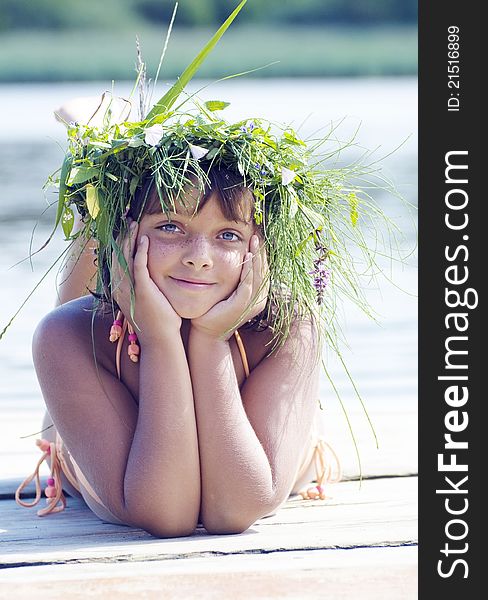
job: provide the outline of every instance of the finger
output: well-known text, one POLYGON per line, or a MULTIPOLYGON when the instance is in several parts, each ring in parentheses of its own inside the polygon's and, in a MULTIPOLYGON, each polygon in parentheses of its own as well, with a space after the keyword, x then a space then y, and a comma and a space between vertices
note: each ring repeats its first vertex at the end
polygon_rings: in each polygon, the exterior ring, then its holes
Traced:
POLYGON ((139 240, 137 245, 137 249, 133 261, 133 265, 134 279, 136 284, 141 282, 148 278, 147 264, 149 244, 149 239, 147 235, 143 235, 139 240))
POLYGON ((247 252, 242 267, 240 280, 239 287, 244 286, 252 287, 252 282, 253 260, 253 256, 252 252, 247 252))

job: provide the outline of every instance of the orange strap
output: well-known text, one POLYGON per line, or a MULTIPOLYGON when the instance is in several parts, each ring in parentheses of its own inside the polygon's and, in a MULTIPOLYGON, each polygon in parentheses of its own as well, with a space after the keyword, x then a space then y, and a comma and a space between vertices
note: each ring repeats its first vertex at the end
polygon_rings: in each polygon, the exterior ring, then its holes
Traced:
POLYGON ((50 498, 46 498, 47 503, 46 507, 37 511, 37 515, 41 517, 53 513, 62 511, 66 506, 66 500, 62 490, 61 475, 61 464, 58 455, 55 443, 44 440, 36 440, 36 444, 43 450, 43 454, 38 462, 33 474, 29 476, 20 484, 15 493, 15 499, 18 504, 25 507, 33 507, 39 503, 41 496, 41 490, 39 470, 42 463, 49 455, 51 459, 51 476, 54 480, 55 496, 50 498), (36 494, 35 499, 30 503, 21 500, 20 495, 23 489, 35 478, 36 494))
POLYGON ((234 333, 238 347, 240 352, 243 365, 246 377, 247 379, 249 376, 250 372, 247 357, 241 337, 237 330, 234 333))

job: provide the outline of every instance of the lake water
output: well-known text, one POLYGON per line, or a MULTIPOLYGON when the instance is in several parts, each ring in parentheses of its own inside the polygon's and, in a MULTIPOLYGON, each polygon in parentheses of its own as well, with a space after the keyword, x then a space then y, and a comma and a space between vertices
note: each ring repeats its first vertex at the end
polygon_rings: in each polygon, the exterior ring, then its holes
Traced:
MULTIPOLYGON (((379 315, 376 324, 347 304, 343 308, 343 327, 351 349, 344 348, 344 358, 371 416, 380 440, 380 451, 376 450, 367 421, 344 371, 333 359, 329 361, 330 370, 344 402, 359 444, 364 474, 411 473, 416 471, 417 343, 416 261, 414 251, 404 264, 382 265, 388 275, 368 287, 367 296, 379 315)), ((221 99, 232 103, 224 114, 229 121, 258 115, 277 121, 293 124, 304 137, 322 128, 326 131, 331 124, 338 125, 335 135, 341 141, 349 140, 357 129, 355 144, 344 155, 345 159, 357 157, 368 148, 381 163, 384 175, 394 182, 399 193, 410 203, 416 204, 417 152, 417 94, 416 79, 387 79, 289 80, 255 81, 247 79, 223 82, 205 89, 200 96, 205 99, 221 99)), ((46 198, 41 189, 47 175, 60 166, 64 151, 64 130, 52 117, 53 110, 73 97, 95 95, 111 87, 110 83, 36 85, 0 85, 0 238, 1 242, 0 265, 1 286, 0 331, 65 246, 60 235, 30 263, 27 258, 32 231, 36 226, 33 248, 37 248, 47 237, 54 213, 40 214, 55 197, 51 191, 46 198)), ((32 437, 25 440, 20 437, 39 431, 43 404, 33 368, 30 347, 32 333, 38 320, 54 306, 54 271, 47 276, 0 343, 0 415, 6 437, 0 453, 0 477, 20 476, 31 468, 37 456, 32 437)), ((321 389, 329 438, 342 455, 346 473, 352 475, 357 471, 352 444, 340 406, 324 375, 321 389)), ((377 193, 376 199, 404 233, 403 254, 415 248, 415 214, 390 194, 377 193)), ((128 95, 129 84, 116 86, 118 95, 128 95)))

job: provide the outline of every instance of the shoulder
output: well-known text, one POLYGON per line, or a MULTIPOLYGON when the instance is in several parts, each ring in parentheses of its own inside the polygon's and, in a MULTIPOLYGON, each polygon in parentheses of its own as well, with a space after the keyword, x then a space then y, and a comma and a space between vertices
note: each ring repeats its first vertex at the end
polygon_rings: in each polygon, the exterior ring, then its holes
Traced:
POLYGON ((251 370, 264 362, 282 362, 307 365, 307 370, 318 363, 321 357, 322 343, 318 325, 310 320, 296 318, 290 325, 287 335, 279 334, 269 326, 261 331, 242 328, 240 332, 243 342, 248 353, 251 370))
POLYGON ((97 333, 102 330, 107 319, 95 311, 94 299, 88 295, 66 303, 56 308, 43 317, 35 329, 32 342, 33 357, 36 364, 39 360, 45 360, 51 357, 58 361, 69 360, 75 355, 79 356, 88 352, 92 355, 92 331, 98 339, 97 333))

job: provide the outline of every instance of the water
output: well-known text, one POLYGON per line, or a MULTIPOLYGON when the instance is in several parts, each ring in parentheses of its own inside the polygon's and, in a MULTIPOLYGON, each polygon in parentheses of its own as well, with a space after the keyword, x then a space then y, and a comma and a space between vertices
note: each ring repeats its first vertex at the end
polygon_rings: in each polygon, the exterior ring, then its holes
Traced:
MULTIPOLYGON (((380 452, 376 451, 368 424, 344 370, 333 360, 329 362, 334 381, 344 401, 360 446, 364 472, 371 474, 389 472, 414 472, 416 468, 416 319, 416 268, 414 254, 403 266, 394 264, 390 274, 393 284, 382 278, 368 289, 367 296, 379 314, 379 325, 369 320, 352 306, 344 306, 344 328, 351 350, 344 349, 344 357, 371 415, 380 439, 380 452)), ((359 127, 354 146, 347 151, 345 158, 359 156, 365 148, 375 151, 377 160, 397 150, 382 161, 383 172, 409 202, 416 204, 416 123, 417 92, 415 79, 379 79, 228 81, 208 88, 200 95, 205 99, 222 99, 232 103, 224 114, 231 120, 259 115, 274 120, 293 124, 304 137, 331 124, 339 125, 335 135, 341 140, 349 140, 359 127)), ((0 330, 4 326, 65 246, 60 235, 30 263, 27 259, 10 268, 28 256, 31 233, 36 224, 33 248, 39 247, 49 234, 53 211, 41 216, 42 211, 56 198, 51 191, 45 197, 41 189, 47 175, 59 167, 63 156, 64 130, 52 117, 52 110, 73 97, 95 95, 112 85, 90 84, 0 85, 0 182, 1 200, 0 219, 2 298, 0 305, 0 330)), ((8 443, 0 453, 0 477, 24 474, 26 460, 31 465, 34 454, 32 440, 21 440, 20 436, 38 431, 43 404, 32 364, 30 342, 36 322, 54 306, 54 271, 47 278, 24 308, 0 344, 0 409, 8 443)), ((339 405, 324 375, 321 396, 325 405, 329 437, 345 458, 346 471, 352 474, 357 471, 352 444, 339 405)), ((404 251, 415 246, 415 218, 392 196, 379 194, 377 199, 405 234, 404 251)), ((129 85, 117 86, 116 93, 128 95, 129 85)))

